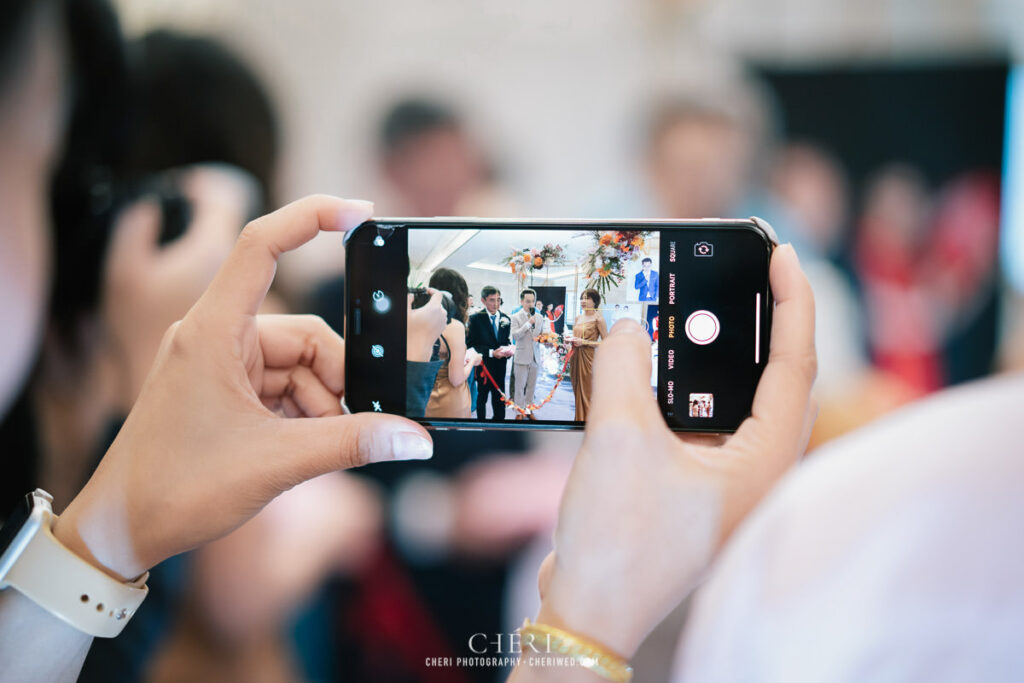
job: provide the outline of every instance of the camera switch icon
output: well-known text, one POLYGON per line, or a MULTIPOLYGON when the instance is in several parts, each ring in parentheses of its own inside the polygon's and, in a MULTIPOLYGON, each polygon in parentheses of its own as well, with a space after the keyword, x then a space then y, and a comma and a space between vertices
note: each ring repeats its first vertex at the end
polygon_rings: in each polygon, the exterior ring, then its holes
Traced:
POLYGON ((696 242, 694 246, 694 256, 699 257, 713 257, 713 244, 706 241, 696 242))
POLYGON ((384 354, 384 349, 382 345, 376 344, 371 347, 371 355, 375 358, 382 358, 384 354))

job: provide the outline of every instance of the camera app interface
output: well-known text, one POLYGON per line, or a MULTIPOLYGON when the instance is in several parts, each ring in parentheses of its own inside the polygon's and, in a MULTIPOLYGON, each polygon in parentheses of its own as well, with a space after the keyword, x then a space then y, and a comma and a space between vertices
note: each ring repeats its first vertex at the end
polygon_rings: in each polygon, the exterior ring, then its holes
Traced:
POLYGON ((360 240, 361 248, 351 271, 352 299, 349 373, 366 395, 352 395, 352 409, 393 412, 435 423, 494 423, 581 424, 587 420, 593 396, 592 380, 595 356, 615 322, 627 318, 638 322, 650 341, 651 375, 643 378, 671 427, 711 431, 734 430, 748 413, 766 356, 769 307, 767 283, 768 243, 758 231, 733 227, 551 229, 391 226, 377 225, 360 240))
MULTIPOLYGON (((421 309, 439 298, 445 311, 446 325, 429 350, 429 359, 407 367, 407 403, 411 414, 428 418, 491 421, 585 422, 591 401, 594 355, 615 322, 628 317, 641 325, 649 337, 653 372, 645 380, 656 394, 659 345, 660 237, 656 231, 630 230, 571 231, 539 230, 460 230, 412 228, 408 230, 409 286, 414 298, 408 318, 408 339, 429 339, 431 334, 419 335, 415 326, 428 324, 421 309), (422 405, 422 416, 413 410, 422 405)), ((408 349, 422 360, 427 354, 426 350, 408 349)))

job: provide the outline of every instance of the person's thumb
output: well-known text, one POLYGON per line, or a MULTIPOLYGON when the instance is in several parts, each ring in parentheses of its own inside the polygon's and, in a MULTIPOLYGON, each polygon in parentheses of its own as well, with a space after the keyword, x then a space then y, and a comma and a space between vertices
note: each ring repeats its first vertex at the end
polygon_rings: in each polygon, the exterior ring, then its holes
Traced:
MULTIPOLYGON (((587 424, 599 424, 604 421, 628 419, 643 427, 657 422, 663 423, 650 382, 651 372, 651 339, 635 320, 623 319, 616 323, 595 354, 591 403, 587 424)), ((581 347, 576 349, 574 353, 581 353, 581 347)))
POLYGON ((540 599, 543 601, 546 597, 554 569, 556 558, 555 551, 550 551, 541 564, 538 571, 538 587, 540 599))
POLYGON ((318 418, 274 419, 278 454, 273 458, 285 470, 280 474, 293 485, 328 472, 379 462, 429 459, 433 453, 433 444, 426 430, 418 424, 399 416, 371 413, 353 414, 318 418))

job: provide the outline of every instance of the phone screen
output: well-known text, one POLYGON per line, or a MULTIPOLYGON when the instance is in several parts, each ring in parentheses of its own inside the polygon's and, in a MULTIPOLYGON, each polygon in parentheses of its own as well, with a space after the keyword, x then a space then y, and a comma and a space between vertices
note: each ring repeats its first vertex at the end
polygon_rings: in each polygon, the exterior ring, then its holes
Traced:
POLYGON ((767 272, 772 242, 752 221, 698 221, 690 223, 486 223, 380 219, 360 226, 347 239, 346 402, 350 410, 398 413, 438 428, 581 428, 593 402, 593 360, 609 330, 621 319, 632 319, 642 327, 650 342, 651 376, 628 379, 648 385, 670 427, 682 431, 733 432, 750 412, 754 392, 767 358, 771 303, 767 272), (444 310, 444 326, 438 335, 438 300, 444 310))

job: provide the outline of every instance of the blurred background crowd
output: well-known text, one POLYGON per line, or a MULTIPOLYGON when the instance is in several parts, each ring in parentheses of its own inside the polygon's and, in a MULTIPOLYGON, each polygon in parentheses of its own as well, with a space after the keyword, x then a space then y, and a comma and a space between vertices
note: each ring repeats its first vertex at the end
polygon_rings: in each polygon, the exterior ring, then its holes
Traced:
MULTIPOLYGON (((54 493, 58 511, 83 484, 136 397, 166 327, 181 316, 207 285, 246 219, 313 191, 373 199, 381 216, 722 217, 760 215, 796 247, 817 294, 820 413, 810 449, 945 386, 1024 367, 1024 73, 1024 16, 1015 0, 720 0, 580 0, 506 3, 225 0, 69 0, 76 90, 62 161, 51 184, 51 206, 57 273, 46 337, 26 390, 0 429, 0 449, 13 474, 0 484, 4 509, 37 483, 54 493)), ((548 550, 560 494, 579 435, 437 434, 434 460, 426 464, 383 464, 318 479, 283 495, 238 532, 154 570, 148 603, 118 640, 94 643, 81 680, 212 680, 491 681, 505 674, 493 669, 426 669, 426 657, 467 656, 471 634, 506 632, 536 610, 536 568, 548 550)), ((324 234, 284 260, 265 311, 313 312, 343 330, 344 253, 340 235, 324 234)), ((636 659, 638 681, 664 680, 686 605, 651 636, 636 659)))

